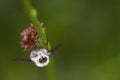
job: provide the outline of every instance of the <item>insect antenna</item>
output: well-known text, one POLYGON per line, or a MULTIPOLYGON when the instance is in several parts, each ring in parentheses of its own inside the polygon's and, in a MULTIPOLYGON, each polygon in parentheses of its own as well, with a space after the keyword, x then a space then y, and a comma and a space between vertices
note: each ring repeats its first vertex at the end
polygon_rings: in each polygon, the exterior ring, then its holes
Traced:
POLYGON ((50 54, 48 55, 52 55, 55 51, 56 53, 56 49, 57 51, 61 46, 61 44, 57 44, 59 45, 56 45, 53 49, 48 52, 50 54))
POLYGON ((29 59, 14 59, 11 61, 18 62, 33 62, 29 59))

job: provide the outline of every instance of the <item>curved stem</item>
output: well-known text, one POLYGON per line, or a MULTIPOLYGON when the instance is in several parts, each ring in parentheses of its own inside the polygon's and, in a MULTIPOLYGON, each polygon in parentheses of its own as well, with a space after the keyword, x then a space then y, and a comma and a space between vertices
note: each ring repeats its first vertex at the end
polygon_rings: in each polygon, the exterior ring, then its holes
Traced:
MULTIPOLYGON (((37 17, 37 12, 33 6, 31 5, 30 0, 22 0, 22 2, 26 12, 29 17, 29 18, 34 25, 39 35, 40 39, 40 44, 42 48, 46 48, 47 50, 47 46, 50 51, 51 47, 48 41, 47 40, 46 34, 44 32, 44 28, 43 30, 42 25, 41 27, 39 21, 37 17)), ((48 80, 56 80, 55 76, 55 72, 54 69, 55 71, 54 66, 53 57, 51 57, 51 61, 49 65, 47 66, 48 80)))
POLYGON ((43 29, 39 22, 39 21, 37 17, 37 10, 36 12, 35 7, 34 9, 32 5, 31 5, 29 0, 22 0, 24 8, 25 8, 25 10, 31 21, 34 25, 37 31, 40 38, 40 44, 42 48, 47 48, 47 39, 43 29))

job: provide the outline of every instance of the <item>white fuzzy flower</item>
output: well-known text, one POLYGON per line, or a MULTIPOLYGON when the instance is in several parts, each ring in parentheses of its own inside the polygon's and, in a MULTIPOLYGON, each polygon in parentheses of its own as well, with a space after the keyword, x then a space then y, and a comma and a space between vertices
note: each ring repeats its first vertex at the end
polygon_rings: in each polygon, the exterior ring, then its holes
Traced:
POLYGON ((30 59, 36 64, 36 66, 40 67, 44 67, 44 66, 48 65, 49 61, 49 54, 47 50, 45 49, 39 49, 31 51, 30 55, 30 59))

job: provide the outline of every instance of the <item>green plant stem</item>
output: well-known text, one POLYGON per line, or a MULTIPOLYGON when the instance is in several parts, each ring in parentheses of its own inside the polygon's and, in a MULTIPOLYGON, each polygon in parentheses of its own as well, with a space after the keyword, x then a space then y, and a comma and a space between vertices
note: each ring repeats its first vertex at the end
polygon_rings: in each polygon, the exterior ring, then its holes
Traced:
MULTIPOLYGON (((52 56, 50 60, 50 62, 48 66, 47 67, 48 80, 56 80, 55 72, 54 61, 54 57, 52 56)), ((48 41, 48 49, 51 49, 50 43, 48 41)))
POLYGON ((55 72, 54 61, 54 57, 52 56, 50 60, 50 62, 48 66, 47 65, 47 70, 48 80, 56 80, 55 72))
MULTIPOLYGON (((29 17, 29 18, 34 25, 36 29, 38 32, 40 39, 40 44, 42 48, 47 48, 47 46, 50 51, 51 47, 50 44, 47 40, 46 34, 45 34, 43 29, 42 26, 41 27, 38 19, 37 16, 37 10, 36 12, 35 7, 34 9, 30 2, 30 0, 22 0, 23 5, 27 14, 29 17), (48 42, 48 46, 47 44, 48 42)), ((48 80, 56 80, 55 72, 54 65, 54 61, 52 56, 51 59, 50 63, 47 67, 46 70, 47 68, 48 80)))
POLYGON ((36 12, 35 7, 34 9, 29 0, 22 0, 23 4, 24 7, 26 12, 30 19, 32 23, 32 25, 33 23, 37 31, 40 38, 40 44, 42 48, 47 48, 47 39, 43 29, 41 25, 40 27, 40 23, 37 17, 37 10, 36 12))

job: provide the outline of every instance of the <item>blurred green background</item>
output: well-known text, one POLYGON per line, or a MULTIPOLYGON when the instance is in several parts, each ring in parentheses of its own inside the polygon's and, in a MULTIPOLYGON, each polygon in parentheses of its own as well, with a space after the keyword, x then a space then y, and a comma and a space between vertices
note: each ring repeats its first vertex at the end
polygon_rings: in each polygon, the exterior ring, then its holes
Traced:
MULTIPOLYGON (((62 44, 61 48, 53 55, 54 59, 54 67, 56 75, 56 79, 59 80, 120 80, 120 0, 31 0, 33 5, 38 11, 38 17, 40 21, 44 22, 44 26, 46 27, 47 31, 47 35, 53 47, 57 44, 60 43, 62 44)), ((27 15, 26 15, 22 5, 21 0, 0 0, 0 80, 46 80, 47 78, 47 72, 46 67, 44 68, 39 68, 34 65, 35 64, 29 63, 18 63, 12 62, 12 59, 17 58, 29 58, 29 54, 24 52, 20 45, 19 45, 21 40, 19 35, 21 31, 31 24, 31 23, 27 15)))

